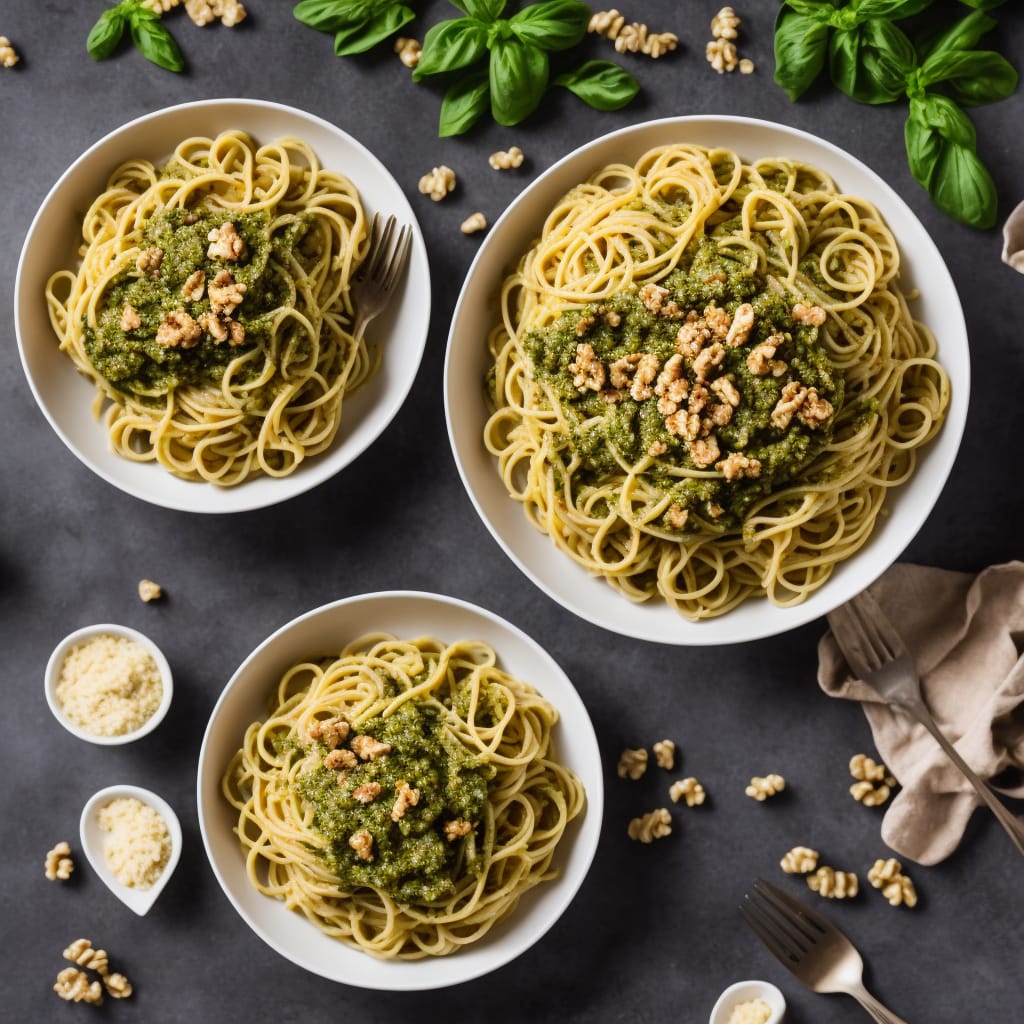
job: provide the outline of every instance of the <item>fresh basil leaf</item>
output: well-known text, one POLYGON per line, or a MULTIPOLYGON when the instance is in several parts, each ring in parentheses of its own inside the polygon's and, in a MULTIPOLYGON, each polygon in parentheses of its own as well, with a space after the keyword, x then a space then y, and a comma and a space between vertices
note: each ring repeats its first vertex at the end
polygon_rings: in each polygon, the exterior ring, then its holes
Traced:
MULTIPOLYGON (((785 0, 785 4, 793 11, 801 15, 826 24, 828 19, 842 0, 833 0, 833 2, 823 2, 823 0, 785 0)), ((785 6, 778 11, 779 16, 784 12, 785 6)))
POLYGON ((402 4, 392 4, 366 22, 340 30, 335 34, 334 51, 337 56, 346 56, 365 52, 392 35, 415 17, 415 12, 410 8, 402 4))
POLYGON ((437 23, 429 29, 424 38, 420 59, 413 73, 414 81, 424 77, 465 67, 473 63, 486 53, 488 26, 475 18, 465 17, 437 23))
POLYGON ((775 66, 774 81, 783 88, 792 101, 797 100, 816 79, 824 66, 828 43, 829 25, 808 15, 790 12, 781 7, 776 22, 774 40, 775 66))
POLYGON ((490 90, 488 70, 483 68, 460 75, 447 91, 442 102, 438 132, 440 137, 447 137, 465 133, 490 107, 490 90))
POLYGON ((86 47, 90 55, 96 60, 102 60, 110 57, 123 37, 124 31, 128 21, 124 8, 120 5, 104 11, 100 16, 90 31, 86 43, 86 47))
POLYGON ((509 25, 517 38, 547 51, 558 51, 567 49, 578 44, 586 34, 591 12, 589 7, 577 0, 545 0, 526 6, 509 20, 509 25))
POLYGON ((376 6, 372 0, 302 0, 293 8, 293 17, 309 27, 327 33, 336 33, 349 26, 365 24, 374 14, 376 6))
POLYGON ((1019 79, 1017 71, 1002 55, 993 51, 966 50, 953 52, 938 51, 921 67, 921 80, 926 85, 944 82, 954 100, 964 105, 975 105, 994 102, 1007 98, 1015 92, 1019 79))
POLYGON ((614 62, 601 60, 592 60, 585 63, 574 71, 561 74, 553 80, 553 84, 567 88, 591 107, 601 110, 616 110, 628 104, 639 92, 639 83, 633 75, 614 62))
POLYGON ((139 7, 129 7, 128 18, 132 40, 142 56, 151 62, 169 71, 180 72, 184 67, 184 61, 179 48, 172 36, 162 24, 159 17, 155 12, 139 7))
POLYGON ((506 0, 450 0, 454 5, 468 15, 485 22, 492 22, 498 18, 506 6, 506 0))
POLYGON ((976 132, 970 118, 948 97, 935 93, 929 93, 922 99, 910 99, 910 112, 911 118, 934 129, 947 140, 960 146, 973 149, 976 145, 976 132))
POLYGON ((499 39, 492 46, 489 67, 489 72, 492 116, 500 124, 510 126, 518 123, 535 110, 543 96, 548 83, 549 63, 547 52, 514 39, 499 39))
POLYGON ((916 53, 912 44, 904 32, 893 23, 876 17, 865 22, 853 31, 833 32, 829 48, 829 68, 833 83, 849 97, 861 103, 878 104, 892 102, 904 96, 908 76, 916 66, 916 53))
POLYGON ((932 57, 940 53, 972 49, 977 46, 981 38, 997 25, 997 21, 981 11, 973 12, 936 35, 930 36, 926 42, 919 43, 918 51, 924 63, 932 57))
POLYGON ((849 6, 853 9, 863 18, 886 18, 892 20, 897 20, 909 17, 919 13, 927 8, 932 4, 933 0, 852 0, 849 6))

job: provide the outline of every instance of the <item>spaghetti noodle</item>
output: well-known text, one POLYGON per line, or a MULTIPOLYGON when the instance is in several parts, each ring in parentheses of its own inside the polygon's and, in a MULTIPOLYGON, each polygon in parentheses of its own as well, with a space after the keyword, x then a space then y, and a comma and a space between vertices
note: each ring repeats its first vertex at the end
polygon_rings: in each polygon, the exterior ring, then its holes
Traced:
POLYGON ((493 365, 487 381, 492 410, 484 436, 509 492, 561 551, 635 601, 661 598, 690 620, 722 615, 756 594, 784 607, 803 601, 868 540, 887 492, 912 475, 920 448, 940 430, 951 390, 931 332, 913 318, 897 285, 901 260, 895 239, 870 202, 842 193, 821 170, 784 158, 745 163, 732 151, 679 144, 652 149, 633 165, 611 164, 568 193, 552 210, 537 241, 502 285, 501 319, 488 336, 493 365))
POLYGON ((303 914, 327 934, 377 957, 411 959, 450 953, 479 938, 511 912, 524 892, 555 875, 551 860, 568 823, 582 812, 586 794, 576 776, 556 760, 550 736, 558 714, 533 688, 501 671, 489 645, 467 641, 449 645, 427 638, 407 642, 383 634, 364 637, 347 646, 338 657, 293 666, 278 683, 268 719, 252 724, 222 780, 223 793, 239 815, 237 828, 252 885, 303 914))
POLYGON ((227 131, 214 138, 194 137, 182 142, 162 167, 139 158, 119 166, 84 217, 80 268, 55 272, 45 288, 50 317, 63 349, 97 388, 95 414, 104 417, 112 449, 129 460, 157 462, 176 476, 230 487, 258 474, 282 477, 330 445, 339 427, 344 396, 370 378, 377 365, 363 342, 352 339, 349 280, 368 249, 365 215, 355 187, 342 175, 323 169, 307 144, 289 136, 259 147, 242 131, 227 131))

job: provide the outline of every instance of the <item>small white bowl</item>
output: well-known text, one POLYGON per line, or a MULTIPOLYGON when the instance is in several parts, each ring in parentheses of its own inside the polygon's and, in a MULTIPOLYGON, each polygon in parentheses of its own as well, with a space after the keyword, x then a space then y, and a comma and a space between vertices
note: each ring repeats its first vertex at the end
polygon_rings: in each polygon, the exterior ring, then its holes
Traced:
POLYGON ((165 656, 156 644, 143 634, 131 628, 116 624, 107 623, 83 627, 71 633, 58 644, 50 656, 45 670, 44 685, 46 700, 55 717, 65 729, 82 740, 99 745, 120 745, 134 741, 153 731, 166 715, 171 703, 173 692, 172 672, 165 656), (133 731, 111 736, 93 734, 83 729, 68 718, 56 696, 56 687, 64 661, 72 647, 102 634, 107 634, 126 638, 141 644, 150 654, 156 663, 161 675, 163 690, 161 702, 152 715, 139 727, 133 731))
POLYGON ((182 846, 182 831, 177 815, 167 802, 151 791, 133 785, 115 785, 100 790, 85 804, 80 821, 80 839, 82 848, 91 867, 113 894, 138 916, 144 916, 151 908, 173 874, 180 857, 182 846), (152 886, 146 889, 125 886, 116 878, 106 862, 104 844, 108 834, 99 825, 98 811, 116 798, 134 798, 149 806, 163 818, 170 836, 171 850, 169 859, 162 873, 152 886))
POLYGON ((786 1003, 781 991, 771 983, 759 980, 744 980, 731 985, 724 991, 715 1004, 710 1015, 710 1024, 728 1024, 729 1018, 734 1008, 741 1003, 758 999, 762 999, 771 1009, 771 1015, 766 1024, 781 1024, 785 1015, 786 1003))

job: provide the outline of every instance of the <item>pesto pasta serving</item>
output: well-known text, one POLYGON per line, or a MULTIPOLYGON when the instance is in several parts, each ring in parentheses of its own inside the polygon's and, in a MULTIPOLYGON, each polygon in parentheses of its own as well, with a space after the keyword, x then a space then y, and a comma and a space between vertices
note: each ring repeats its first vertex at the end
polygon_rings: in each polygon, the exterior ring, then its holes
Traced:
POLYGON ((549 214, 540 237, 502 285, 501 319, 487 339, 493 363, 486 382, 491 409, 484 436, 509 492, 560 550, 634 600, 662 599, 692 620, 724 614, 751 596, 765 596, 782 607, 803 601, 868 540, 887 492, 912 474, 919 450, 941 429, 951 390, 931 331, 913 318, 899 286, 900 255, 894 238, 871 203, 839 191, 826 173, 785 158, 745 163, 733 151, 678 144, 651 149, 633 165, 609 165, 567 194, 549 214))
POLYGON ((524 892, 556 875, 551 860, 568 823, 582 812, 586 798, 579 779, 558 761, 551 741, 558 711, 530 686, 497 668, 495 651, 481 642, 444 643, 429 638, 407 641, 381 634, 359 638, 335 657, 293 666, 276 685, 267 720, 253 723, 223 777, 222 792, 238 814, 237 828, 252 885, 303 914, 327 934, 377 957, 411 959, 448 954, 479 938, 511 912, 524 892))
POLYGON ((46 289, 50 318, 62 348, 97 388, 96 414, 104 417, 112 449, 129 460, 157 462, 176 476, 230 487, 258 474, 284 476, 330 445, 340 425, 344 397, 370 377, 376 366, 364 343, 353 340, 349 280, 368 249, 366 219, 356 188, 343 175, 322 168, 310 147, 294 137, 259 146, 242 131, 227 131, 214 138, 185 139, 161 167, 141 158, 119 166, 83 218, 80 266, 53 274, 46 289))

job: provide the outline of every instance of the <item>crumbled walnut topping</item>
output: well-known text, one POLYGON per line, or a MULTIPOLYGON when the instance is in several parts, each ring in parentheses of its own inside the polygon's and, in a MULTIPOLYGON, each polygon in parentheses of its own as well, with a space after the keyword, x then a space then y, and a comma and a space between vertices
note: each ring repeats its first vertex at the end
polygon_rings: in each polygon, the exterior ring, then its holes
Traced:
POLYGON ((679 353, 692 359, 697 357, 703 348, 712 339, 712 332, 704 322, 691 313, 687 316, 687 321, 680 327, 676 337, 676 346, 679 353))
POLYGON ((782 776, 774 773, 763 777, 753 777, 745 790, 746 795, 761 802, 768 798, 776 795, 785 789, 785 781, 782 776))
POLYGON ((640 354, 634 353, 611 362, 609 369, 611 384, 615 389, 626 389, 631 386, 633 375, 640 360, 640 354))
POLYGON ((725 349, 720 342, 716 342, 703 349, 694 361, 693 366, 694 373, 699 381, 705 381, 710 371, 721 364, 725 355, 725 349))
POLYGON ((205 287, 205 273, 201 268, 190 275, 183 286, 181 294, 184 301, 197 302, 202 299, 205 287))
POLYGON ((190 349, 197 345, 202 333, 200 325, 187 313, 183 310, 179 309, 166 314, 156 333, 156 343, 166 347, 180 347, 184 349, 190 349))
POLYGON ((788 427, 794 415, 807 397, 807 390, 799 381, 791 381, 786 384, 770 418, 771 425, 779 429, 784 429, 788 427))
POLYGON ((349 838, 348 844, 355 852, 357 857, 364 861, 369 862, 374 859, 373 852, 373 836, 368 830, 362 829, 352 834, 349 838))
POLYGON ((617 311, 606 307, 602 305, 597 308, 597 312, 604 317, 606 321, 610 326, 615 327, 619 326, 622 319, 621 314, 617 311))
POLYGON ((786 874, 807 874, 815 871, 818 865, 819 852, 804 846, 795 846, 784 855, 780 861, 780 866, 786 874))
POLYGON ((70 845, 65 841, 61 841, 53 848, 47 852, 45 860, 45 875, 47 879, 65 881, 69 879, 74 869, 75 865, 71 855, 70 845))
POLYGON ((409 68, 415 68, 420 61, 422 49, 421 43, 416 38, 396 37, 394 44, 394 51, 405 66, 409 68))
POLYGON ((418 804, 420 797, 420 790, 409 786, 407 780, 400 780, 396 785, 396 799, 391 812, 391 820, 397 822, 404 817, 407 809, 418 804))
POLYGON ((231 272, 225 269, 218 272, 210 284, 208 291, 211 309, 216 314, 222 316, 229 316, 243 300, 247 287, 244 283, 236 281, 231 272))
POLYGON ((696 440, 700 431, 700 417, 698 413, 690 413, 685 409, 681 409, 666 418, 665 423, 666 427, 671 433, 688 441, 696 440))
POLYGON ((333 750, 348 737, 351 726, 347 720, 339 716, 334 716, 327 719, 313 721, 308 728, 309 739, 323 743, 329 750, 333 750))
POLYGON ((143 275, 154 279, 160 277, 160 271, 164 254, 163 250, 157 247, 153 247, 142 251, 136 259, 136 269, 143 275))
POLYGON ((139 598, 146 603, 161 599, 163 593, 160 584, 146 578, 139 581, 137 589, 139 598))
POLYGON ((486 217, 483 213, 478 211, 472 214, 460 224, 460 230, 465 234, 473 234, 485 230, 488 226, 486 217))
POLYGON ((857 897, 858 892, 858 878, 855 873, 838 870, 828 866, 821 866, 812 873, 807 875, 806 881, 809 888, 825 898, 834 899, 841 899, 857 897))
POLYGON ((120 330, 125 333, 138 329, 142 324, 141 318, 137 310, 129 303, 124 304, 120 321, 120 330))
POLYGON ((575 328, 575 333, 577 337, 581 337, 587 334, 592 329, 596 322, 596 316, 587 314, 580 316, 575 328))
POLYGON ((650 843, 654 840, 670 835, 672 830, 670 813, 667 808, 658 808, 630 821, 627 830, 629 838, 645 843, 650 843))
POLYGON ((9 39, 5 36, 0 36, 0 66, 12 68, 21 60, 19 55, 12 45, 9 39))
POLYGON ((825 310, 819 306, 815 305, 809 305, 802 303, 797 303, 792 308, 792 316, 795 321, 805 324, 815 326, 820 326, 824 324, 827 318, 827 314, 825 310))
POLYGON ((599 391, 603 388, 606 378, 606 372, 604 364, 596 355, 595 351, 589 343, 578 343, 576 350, 576 360, 568 365, 568 371, 574 374, 573 382, 575 387, 581 392, 588 390, 599 391))
POLYGON ((729 345, 736 346, 745 344, 755 323, 755 315, 751 303, 743 303, 736 309, 725 340, 729 345))
POLYGON ((617 768, 618 778, 628 778, 635 781, 641 777, 646 771, 648 759, 648 751, 644 748, 626 748, 620 756, 617 768))
POLYGON ((679 314, 679 308, 675 301, 669 298, 671 292, 667 289, 652 282, 648 282, 641 287, 638 293, 638 297, 644 306, 655 315, 664 316, 674 316, 679 314))
POLYGON ((812 387, 807 389, 804 400, 800 405, 797 411, 797 416, 799 420, 812 429, 816 429, 829 419, 834 414, 834 408, 830 402, 818 395, 816 388, 812 387))
MULTIPOLYGON (((732 317, 725 309, 712 305, 705 308, 703 320, 715 339, 724 342, 728 337, 728 333, 732 323, 732 317)), ((713 275, 714 277, 724 279, 724 275, 713 275)))
POLYGON ((495 169, 501 170, 512 169, 520 167, 524 160, 524 155, 522 150, 518 146, 513 146, 506 151, 498 151, 491 154, 488 159, 490 166, 495 169))
POLYGON ((648 455, 655 458, 664 454, 667 450, 667 444, 664 442, 659 440, 651 443, 648 449, 648 455))
POLYGON ((391 744, 380 741, 366 733, 354 737, 350 742, 350 747, 358 756, 363 761, 375 760, 391 752, 392 748, 391 744))
POLYGON ((456 187, 456 177, 454 171, 445 165, 441 165, 432 169, 430 173, 421 177, 418 186, 420 193, 428 194, 433 201, 440 201, 456 187))
POLYGON ((734 452, 715 465, 715 469, 722 473, 725 479, 729 481, 744 478, 756 478, 760 476, 762 466, 760 460, 750 458, 738 452, 734 452))
POLYGON ((670 738, 654 743, 653 750, 657 766, 666 770, 671 770, 674 768, 676 745, 670 738))
POLYGON ((473 826, 468 820, 462 819, 447 820, 443 825, 443 832, 448 842, 452 842, 457 839, 470 834, 473 830, 473 826))
POLYGON ((658 374, 660 367, 660 362, 657 356, 651 353, 644 353, 637 364, 630 390, 630 394, 634 400, 640 402, 649 399, 653 394, 653 384, 658 374))
POLYGON ((692 807, 704 804, 706 797, 705 789, 695 777, 688 777, 672 783, 669 790, 670 798, 676 803, 683 799, 688 807, 692 807))
POLYGON ((721 453, 717 440, 714 436, 710 436, 705 439, 699 439, 689 442, 688 448, 691 459, 699 467, 703 468, 711 465, 719 459, 721 453))
POLYGON ((371 781, 363 784, 355 788, 352 793, 353 798, 361 804, 367 804, 372 802, 380 795, 382 786, 379 783, 371 781))
POLYGON ((351 769, 357 766, 358 760, 355 754, 350 750, 343 748, 337 748, 329 751, 324 759, 324 766, 331 770, 351 769))
POLYGON ((774 374, 776 369, 780 367, 784 370, 786 364, 780 361, 776 361, 774 357, 778 347, 784 340, 780 335, 774 334, 762 343, 754 347, 747 356, 746 364, 749 371, 756 376, 764 376, 770 373, 774 374))
POLYGON ((671 527, 675 529, 681 530, 685 528, 689 515, 689 511, 683 508, 677 503, 673 503, 668 509, 666 513, 666 520, 671 527))
POLYGON ((740 394, 733 381, 729 377, 726 376, 717 378, 711 382, 711 390, 726 404, 732 408, 738 407, 741 398, 740 394))
POLYGON ((244 240, 237 230, 233 222, 227 221, 217 228, 211 229, 208 235, 209 246, 207 250, 208 259, 220 259, 237 262, 244 258, 246 254, 246 246, 244 240))

